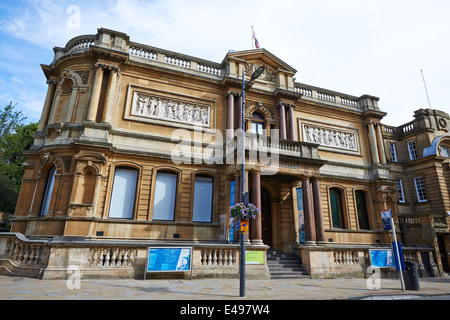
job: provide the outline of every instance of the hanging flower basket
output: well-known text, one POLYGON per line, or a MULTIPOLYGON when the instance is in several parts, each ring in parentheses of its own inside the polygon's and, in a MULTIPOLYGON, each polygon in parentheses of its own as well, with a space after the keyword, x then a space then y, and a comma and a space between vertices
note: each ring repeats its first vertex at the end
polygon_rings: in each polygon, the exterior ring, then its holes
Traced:
POLYGON ((243 203, 238 203, 231 207, 230 213, 231 217, 237 218, 241 220, 250 219, 255 219, 257 214, 261 213, 260 212, 259 208, 258 208, 254 205, 250 203, 247 206, 243 203))

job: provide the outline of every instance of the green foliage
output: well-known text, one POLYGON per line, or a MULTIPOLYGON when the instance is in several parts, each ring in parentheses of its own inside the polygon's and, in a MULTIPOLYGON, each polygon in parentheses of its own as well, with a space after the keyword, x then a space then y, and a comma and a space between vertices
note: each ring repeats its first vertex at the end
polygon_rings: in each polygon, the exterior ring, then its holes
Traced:
POLYGON ((26 160, 22 151, 29 149, 32 145, 34 140, 33 135, 37 130, 39 123, 31 123, 24 126, 23 122, 26 118, 21 111, 14 111, 15 106, 12 102, 0 111, 0 211, 10 213, 14 213, 16 201, 21 187, 21 182, 24 172, 22 165, 26 160))

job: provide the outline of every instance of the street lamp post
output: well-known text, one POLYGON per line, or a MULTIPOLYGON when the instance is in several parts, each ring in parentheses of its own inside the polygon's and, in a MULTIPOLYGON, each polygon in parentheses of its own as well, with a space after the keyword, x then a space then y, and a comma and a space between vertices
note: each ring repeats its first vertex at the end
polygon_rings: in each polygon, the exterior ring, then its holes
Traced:
MULTIPOLYGON (((241 132, 241 189, 240 202, 245 204, 247 207, 248 203, 248 196, 245 191, 245 90, 248 85, 254 80, 260 76, 264 72, 265 66, 260 66, 252 75, 249 81, 246 82, 244 76, 244 69, 242 72, 242 81, 241 104, 241 114, 242 118, 241 127, 242 131, 241 132)), ((241 231, 240 244, 240 297, 245 297, 245 231, 241 231)))

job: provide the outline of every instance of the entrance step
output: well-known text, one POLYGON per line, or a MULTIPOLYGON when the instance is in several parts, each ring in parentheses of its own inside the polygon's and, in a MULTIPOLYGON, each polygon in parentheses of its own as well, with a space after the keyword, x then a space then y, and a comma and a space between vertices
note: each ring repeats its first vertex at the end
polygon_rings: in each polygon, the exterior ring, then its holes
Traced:
POLYGON ((306 271, 302 266, 301 260, 296 254, 292 253, 285 253, 279 250, 269 249, 267 252, 267 262, 270 274, 270 279, 293 278, 300 278, 309 277, 306 271))

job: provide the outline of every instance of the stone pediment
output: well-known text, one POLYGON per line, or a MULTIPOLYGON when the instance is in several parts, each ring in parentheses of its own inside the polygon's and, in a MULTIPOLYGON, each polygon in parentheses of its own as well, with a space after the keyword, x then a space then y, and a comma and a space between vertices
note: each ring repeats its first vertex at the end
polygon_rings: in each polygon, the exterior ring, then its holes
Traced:
POLYGON ((247 64, 253 63, 255 64, 259 63, 264 66, 268 67, 276 72, 280 71, 294 75, 298 71, 292 67, 262 47, 261 49, 256 49, 241 51, 229 52, 225 58, 225 60, 239 60, 247 62, 247 64))
POLYGON ((227 82, 232 83, 236 86, 242 82, 242 72, 244 72, 245 78, 247 81, 249 79, 255 70, 261 66, 265 66, 265 69, 261 76, 254 81, 254 87, 259 89, 271 91, 281 90, 294 91, 294 82, 293 77, 296 73, 298 71, 265 49, 254 49, 250 50, 229 52, 225 58, 223 64, 227 65, 226 72, 224 79, 227 82))

